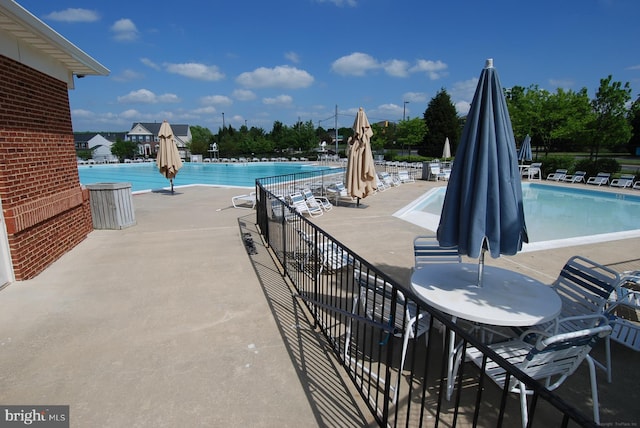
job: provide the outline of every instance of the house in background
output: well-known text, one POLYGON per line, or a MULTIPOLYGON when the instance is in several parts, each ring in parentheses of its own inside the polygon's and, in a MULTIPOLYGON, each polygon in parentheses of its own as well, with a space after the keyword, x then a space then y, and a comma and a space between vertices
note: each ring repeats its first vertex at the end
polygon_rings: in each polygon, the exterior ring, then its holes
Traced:
MULTIPOLYGON (((158 134, 162 123, 155 122, 151 123, 135 122, 131 128, 124 140, 138 143, 139 155, 147 158, 151 157, 155 158, 159 148, 159 141, 158 134)), ((170 124, 178 150, 182 159, 186 159, 190 154, 188 150, 188 145, 190 144, 192 137, 189 125, 183 124, 170 124)))
POLYGON ((87 150, 91 151, 91 158, 97 163, 116 163, 119 161, 118 157, 111 153, 111 146, 119 139, 124 141, 127 133, 121 132, 102 132, 98 133, 92 132, 78 132, 74 134, 74 141, 76 150, 87 150))
POLYGON ((76 77, 109 75, 109 70, 74 45, 13 0, 1 0, 0 5, 0 71, 0 172, 0 286, 15 280, 26 280, 35 276, 83 240, 93 230, 88 191, 80 186, 69 102, 69 90, 74 89, 76 77))

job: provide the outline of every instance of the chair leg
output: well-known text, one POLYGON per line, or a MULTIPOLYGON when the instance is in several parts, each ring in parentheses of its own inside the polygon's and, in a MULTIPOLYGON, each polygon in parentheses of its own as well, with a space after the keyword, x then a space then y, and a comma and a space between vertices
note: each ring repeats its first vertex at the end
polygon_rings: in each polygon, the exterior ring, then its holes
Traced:
POLYGON ((588 363, 592 396, 593 409, 594 421, 597 425, 600 425, 599 410, 598 392, 597 388, 596 371, 595 365, 593 360, 588 354, 585 359, 588 363))
POLYGON ((608 383, 612 383, 612 374, 611 353, 611 347, 610 336, 605 337, 605 351, 607 379, 608 383))
POLYGON ((523 382, 519 382, 520 394, 519 392, 520 398, 522 425, 523 428, 526 428, 528 423, 528 411, 527 400, 526 387, 523 382))

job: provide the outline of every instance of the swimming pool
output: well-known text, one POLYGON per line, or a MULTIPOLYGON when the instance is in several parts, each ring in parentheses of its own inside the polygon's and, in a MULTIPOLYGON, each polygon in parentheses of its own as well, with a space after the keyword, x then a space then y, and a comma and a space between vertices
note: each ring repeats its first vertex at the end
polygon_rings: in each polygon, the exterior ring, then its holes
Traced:
MULTIPOLYGON (((174 180, 174 187, 197 184, 226 186, 233 187, 254 187, 256 178, 268 177, 324 169, 328 167, 298 163, 252 162, 250 163, 185 163, 174 180)), ((169 180, 159 173, 155 162, 143 162, 130 164, 78 165, 80 181, 82 185, 111 182, 127 182, 132 184, 132 192, 153 190, 166 188, 170 186, 169 180)))
MULTIPOLYGON (((640 196, 618 193, 591 190, 580 187, 567 187, 553 186, 531 183, 522 183, 525 217, 530 243, 524 244, 523 251, 530 251, 614 240, 640 236, 640 196)), ((437 229, 447 187, 439 187, 428 192, 422 197, 393 214, 404 220, 433 231, 437 229)))

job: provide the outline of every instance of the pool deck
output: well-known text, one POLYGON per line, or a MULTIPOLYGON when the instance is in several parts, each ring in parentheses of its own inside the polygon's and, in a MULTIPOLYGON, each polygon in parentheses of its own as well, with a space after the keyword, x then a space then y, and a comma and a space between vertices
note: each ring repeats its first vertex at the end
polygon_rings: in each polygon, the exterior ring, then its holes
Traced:
MULTIPOLYGON (((104 427, 245 426, 272 427, 329 426, 369 426, 372 419, 335 362, 322 337, 310 327, 261 242, 256 240, 257 254, 248 255, 241 237, 247 231, 255 237, 255 211, 232 208, 231 197, 244 192, 239 189, 197 186, 176 189, 176 193, 156 192, 137 194, 133 197, 137 225, 121 230, 94 230, 84 241, 32 280, 13 283, 0 291, 0 404, 69 404, 71 427, 99 426, 104 427)), ((360 206, 339 206, 313 221, 336 238, 399 281, 408 283, 413 263, 412 238, 428 231, 391 215, 439 183, 418 180, 364 199, 360 206)), ((553 281, 569 256, 582 255, 621 271, 640 268, 640 237, 602 243, 522 253, 512 257, 488 258, 486 263, 519 271, 548 283, 553 281)), ((612 343, 614 362, 612 385, 598 372, 602 423, 640 423, 635 396, 640 372, 636 353, 612 343)), ((586 372, 578 372, 557 392, 571 402, 587 401, 586 372)), ((579 407, 590 415, 589 405, 579 407)))

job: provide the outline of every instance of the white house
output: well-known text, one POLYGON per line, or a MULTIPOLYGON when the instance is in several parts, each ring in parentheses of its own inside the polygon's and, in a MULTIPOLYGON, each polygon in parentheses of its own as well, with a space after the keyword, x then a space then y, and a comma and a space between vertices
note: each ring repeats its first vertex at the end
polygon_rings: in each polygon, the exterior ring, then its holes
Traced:
MULTIPOLYGON (((160 129, 161 123, 156 122, 152 123, 135 122, 132 126, 131 130, 126 135, 125 140, 138 143, 139 155, 147 157, 155 157, 159 147, 159 141, 158 134, 160 129)), ((187 148, 192 138, 189 125, 183 124, 170 124, 178 150, 182 159, 187 159, 189 153, 187 148)))
POLYGON ((97 134, 88 141, 88 146, 92 153, 92 159, 98 163, 114 163, 119 161, 118 157, 111 153, 111 147, 113 143, 99 134, 97 134))

